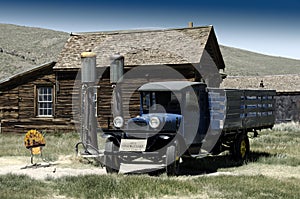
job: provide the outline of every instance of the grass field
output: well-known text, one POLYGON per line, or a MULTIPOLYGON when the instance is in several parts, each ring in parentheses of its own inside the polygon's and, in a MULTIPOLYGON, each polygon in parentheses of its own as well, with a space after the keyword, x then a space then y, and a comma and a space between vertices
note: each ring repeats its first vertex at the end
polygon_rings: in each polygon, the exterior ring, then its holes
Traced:
MULTIPOLYGON (((46 140, 46 147, 43 148, 45 158, 49 160, 49 161, 53 161, 57 160, 59 156, 63 155, 67 155, 74 154, 75 152, 75 146, 78 141, 79 143, 79 135, 76 133, 70 133, 62 134, 58 133, 55 133, 51 134, 47 134, 44 136, 46 140)), ((25 133, 24 135, 20 134, 13 135, 4 134, 0 134, 0 157, 3 156, 27 156, 31 153, 26 149, 24 143, 24 139, 25 133)))
MULTIPOLYGON (((211 157, 204 159, 196 160, 191 164, 186 166, 199 172, 192 172, 175 177, 168 177, 164 174, 159 177, 153 177, 146 175, 95 175, 73 176, 58 178, 47 178, 44 180, 36 180, 24 175, 14 175, 12 174, 0 175, 0 198, 89 198, 296 198, 300 198, 300 127, 299 123, 292 123, 287 125, 277 125, 271 130, 265 130, 260 132, 259 137, 255 138, 250 138, 251 146, 251 153, 247 164, 241 165, 232 161, 229 156, 225 154, 221 156, 211 157), (211 173, 208 175, 202 175, 205 173, 211 173)), ((44 150, 47 158, 54 160, 61 156, 74 154, 74 147, 78 140, 78 134, 64 134, 46 135, 46 140, 47 144, 44 150)), ((23 145, 23 135, 0 135, 0 156, 28 156, 28 152, 23 145)))
POLYGON ((99 176, 91 175, 75 177, 66 177, 55 180, 49 179, 45 181, 40 181, 31 179, 26 176, 6 175, 0 177, 1 198, 28 198, 162 198, 253 198, 299 198, 299 179, 293 178, 285 179, 281 180, 263 176, 222 176, 208 177, 186 178, 151 177, 142 175, 138 176, 108 175, 99 176))

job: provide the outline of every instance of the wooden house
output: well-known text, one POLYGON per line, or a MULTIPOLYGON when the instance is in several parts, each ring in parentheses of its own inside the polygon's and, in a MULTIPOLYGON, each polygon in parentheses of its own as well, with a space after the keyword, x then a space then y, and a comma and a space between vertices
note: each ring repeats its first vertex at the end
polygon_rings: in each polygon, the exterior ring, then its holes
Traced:
POLYGON ((123 101, 124 109, 129 110, 128 116, 135 116, 138 112, 139 97, 135 91, 141 84, 151 81, 179 80, 186 79, 193 81, 202 81, 211 86, 219 86, 222 81, 219 71, 224 70, 225 66, 213 27, 207 26, 203 27, 196 27, 176 29, 123 31, 100 32, 72 34, 62 50, 56 63, 52 62, 14 76, 0 83, 1 123, 1 132, 25 132, 30 129, 37 129, 41 131, 74 131, 80 119, 80 83, 81 53, 87 51, 96 52, 97 76, 97 109, 98 126, 106 128, 111 126, 111 99, 112 87, 110 83, 110 57, 116 53, 124 56, 125 64, 124 68, 125 76, 122 85, 124 90, 123 101))
POLYGON ((1 102, 0 111, 0 127, 1 133, 18 133, 25 132, 30 129, 39 129, 44 130, 51 129, 52 131, 69 128, 71 119, 69 118, 60 119, 60 115, 54 115, 56 107, 56 78, 53 69, 55 62, 50 62, 33 68, 24 72, 5 79, 0 82, 0 104, 1 102))

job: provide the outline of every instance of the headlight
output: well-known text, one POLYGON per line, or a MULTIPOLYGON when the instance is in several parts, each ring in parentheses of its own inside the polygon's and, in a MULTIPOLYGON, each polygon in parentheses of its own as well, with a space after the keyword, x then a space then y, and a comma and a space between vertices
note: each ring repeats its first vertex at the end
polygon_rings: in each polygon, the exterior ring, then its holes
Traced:
POLYGON ((114 118, 113 123, 116 128, 121 128, 124 124, 124 119, 120 116, 118 116, 114 118))
POLYGON ((151 117, 149 123, 150 127, 156 129, 154 128, 158 128, 160 124, 160 121, 158 117, 154 116, 155 117, 151 117))

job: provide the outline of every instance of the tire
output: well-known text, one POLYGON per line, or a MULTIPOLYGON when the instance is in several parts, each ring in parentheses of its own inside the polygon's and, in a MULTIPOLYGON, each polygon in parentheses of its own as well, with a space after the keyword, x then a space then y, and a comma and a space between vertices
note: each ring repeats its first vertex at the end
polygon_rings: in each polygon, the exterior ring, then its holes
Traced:
POLYGON ((231 152, 234 159, 238 161, 245 161, 247 158, 249 154, 250 150, 249 138, 248 138, 247 134, 239 134, 233 144, 231 152))
POLYGON ((175 176, 179 174, 179 160, 180 158, 178 154, 179 154, 178 149, 179 148, 174 145, 172 145, 168 147, 166 153, 166 172, 168 176, 175 176))
MULTIPOLYGON (((114 155, 105 155, 105 161, 106 172, 110 174, 114 174, 113 173, 117 174, 119 172, 120 168, 120 158, 118 156, 114 155)), ((110 152, 118 151, 118 147, 111 141, 107 141, 105 144, 105 151, 110 152)))

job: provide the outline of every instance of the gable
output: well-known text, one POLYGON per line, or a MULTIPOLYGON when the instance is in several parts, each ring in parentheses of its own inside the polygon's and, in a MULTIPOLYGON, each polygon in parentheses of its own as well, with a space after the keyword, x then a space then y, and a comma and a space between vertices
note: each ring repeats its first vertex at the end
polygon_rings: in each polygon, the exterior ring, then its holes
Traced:
MULTIPOLYGON (((41 77, 42 76, 46 76, 44 79, 48 80, 47 79, 47 75, 52 74, 50 75, 54 74, 53 72, 53 68, 55 64, 55 62, 51 62, 38 66, 34 67, 28 70, 14 75, 4 79, 0 80, 0 92, 4 91, 9 90, 23 84, 25 84, 31 81, 33 81, 41 77)), ((53 84, 56 82, 50 82, 53 84)))

